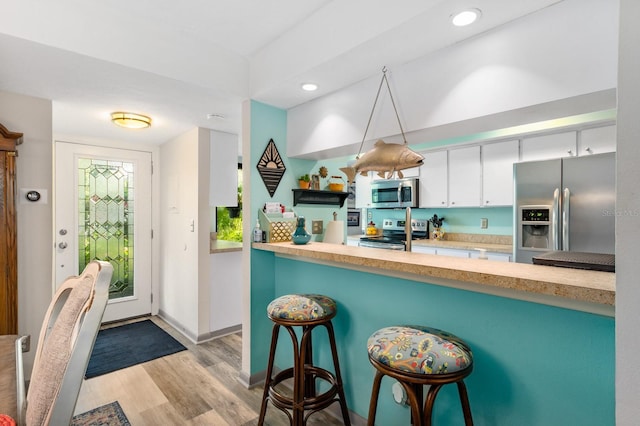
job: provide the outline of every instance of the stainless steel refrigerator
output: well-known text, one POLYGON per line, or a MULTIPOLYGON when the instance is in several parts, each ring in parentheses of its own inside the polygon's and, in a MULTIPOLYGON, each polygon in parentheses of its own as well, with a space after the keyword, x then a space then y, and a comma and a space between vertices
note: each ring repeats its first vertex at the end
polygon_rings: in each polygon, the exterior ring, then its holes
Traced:
POLYGON ((609 254, 614 254, 615 246, 615 152, 578 157, 518 163, 514 164, 515 194, 514 217, 515 230, 514 235, 514 258, 517 263, 532 263, 533 257, 549 251, 566 251, 609 254))

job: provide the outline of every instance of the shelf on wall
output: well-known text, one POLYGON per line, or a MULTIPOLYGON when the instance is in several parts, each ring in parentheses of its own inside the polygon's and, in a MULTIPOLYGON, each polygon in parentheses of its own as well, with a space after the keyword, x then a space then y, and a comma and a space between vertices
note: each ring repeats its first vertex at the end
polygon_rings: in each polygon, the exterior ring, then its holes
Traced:
POLYGON ((342 192, 321 190, 301 189, 293 189, 293 205, 302 204, 313 204, 336 205, 343 206, 345 200, 348 196, 348 192, 342 192))

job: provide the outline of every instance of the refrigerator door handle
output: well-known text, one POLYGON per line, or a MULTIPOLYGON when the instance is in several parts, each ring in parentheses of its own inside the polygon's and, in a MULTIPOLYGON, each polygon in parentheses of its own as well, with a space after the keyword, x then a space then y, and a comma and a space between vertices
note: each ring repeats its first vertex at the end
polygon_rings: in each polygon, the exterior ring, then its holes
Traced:
POLYGON ((569 217, 570 211, 570 200, 571 194, 569 189, 565 188, 563 192, 562 209, 562 250, 569 251, 570 249, 569 229, 570 225, 569 217))
POLYGON ((553 196, 553 202, 551 214, 551 225, 550 227, 552 247, 551 248, 556 251, 560 250, 559 231, 560 220, 559 222, 560 205, 559 200, 560 196, 560 192, 559 188, 555 188, 553 196))

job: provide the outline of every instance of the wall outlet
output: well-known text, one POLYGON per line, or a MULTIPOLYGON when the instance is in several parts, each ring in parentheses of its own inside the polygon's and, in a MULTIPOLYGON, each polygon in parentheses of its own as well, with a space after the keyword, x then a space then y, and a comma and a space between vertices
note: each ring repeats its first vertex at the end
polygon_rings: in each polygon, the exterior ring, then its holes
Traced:
POLYGON ((488 219, 486 218, 481 218, 481 226, 480 224, 481 229, 487 229, 488 227, 488 219))
POLYGON ((368 219, 369 221, 372 220, 372 212, 370 211, 368 211, 368 219))
POLYGON ((313 220, 312 223, 312 234, 322 234, 323 230, 323 221, 321 220, 313 220))

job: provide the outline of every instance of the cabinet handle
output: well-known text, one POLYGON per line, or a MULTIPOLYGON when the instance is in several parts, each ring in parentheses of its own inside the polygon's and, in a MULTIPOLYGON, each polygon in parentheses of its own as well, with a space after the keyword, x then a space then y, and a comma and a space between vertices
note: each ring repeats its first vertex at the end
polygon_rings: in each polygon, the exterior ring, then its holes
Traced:
POLYGON ((489 200, 486 200, 485 203, 488 204, 489 204, 489 200))
POLYGON ((441 204, 444 205, 446 204, 445 201, 442 201, 441 204))
POLYGON ((455 202, 451 202, 452 205, 455 205, 455 202))
POLYGON ((590 154, 592 154, 592 151, 590 147, 586 147, 588 148, 584 148, 586 149, 584 150, 590 154))
POLYGON ((573 155, 572 150, 568 150, 567 153, 570 155, 568 156, 572 156, 573 155))

